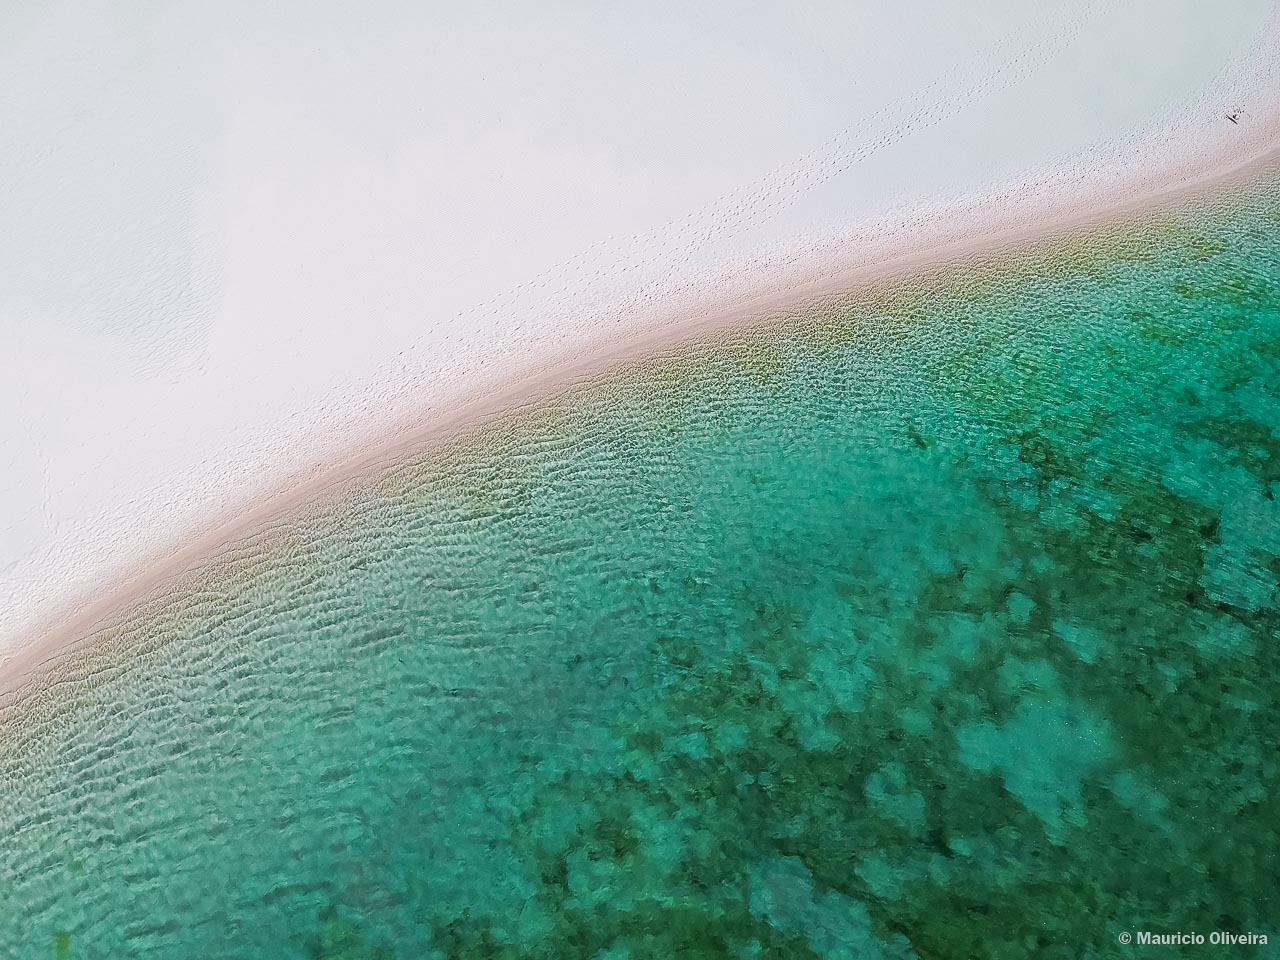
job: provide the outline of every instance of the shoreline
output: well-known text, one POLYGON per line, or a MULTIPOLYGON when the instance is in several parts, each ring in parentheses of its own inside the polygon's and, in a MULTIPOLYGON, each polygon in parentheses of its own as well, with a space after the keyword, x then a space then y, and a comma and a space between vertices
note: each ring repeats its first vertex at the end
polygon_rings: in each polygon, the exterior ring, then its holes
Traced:
MULTIPOLYGON (((1145 87, 1107 83, 1120 37, 1146 37, 1145 18, 1088 4, 1016 25, 1000 42, 961 45, 936 63, 950 66, 927 84, 895 80, 897 66, 853 59, 827 80, 833 97, 814 119, 745 162, 704 162, 688 152, 674 168, 652 156, 619 184, 596 184, 620 201, 649 192, 654 212, 615 219, 611 206, 574 200, 563 217, 543 219, 547 185, 534 178, 527 198, 491 220, 434 222, 432 205, 459 190, 459 210, 486 211, 492 199, 453 157, 440 168, 460 175, 431 188, 411 163, 418 122, 388 114, 377 126, 400 163, 390 181, 370 180, 360 154, 338 151, 299 182, 292 173, 317 153, 291 147, 259 152, 260 141, 214 124, 239 172, 210 179, 211 194, 190 212, 222 253, 202 247, 178 257, 209 295, 190 316, 164 302, 165 281, 147 271, 121 271, 167 324, 136 333, 126 328, 88 339, 60 324, 20 324, 7 386, 16 414, 9 424, 6 514, 0 525, 0 668, 30 642, 138 583, 214 529, 346 469, 367 452, 448 419, 452 411, 501 405, 545 376, 563 376, 797 300, 823 287, 833 290, 977 243, 997 243, 1209 179, 1280 141, 1280 5, 1260 0, 1258 10, 1211 22, 1232 39, 1195 65, 1154 44, 1130 65, 1145 87), (852 76, 884 83, 886 95, 875 97, 841 85, 852 76), (1227 109, 1244 111, 1237 125, 1223 118, 1227 109), (324 185, 360 188, 333 195, 324 185), (374 187, 384 200, 364 205, 374 187)), ((616 138, 582 144, 601 117, 577 112, 555 143, 570 158, 603 152, 614 172, 630 170, 636 158, 616 138)), ((313 94, 296 90, 259 116, 309 142, 303 119, 313 94)), ((1209 27, 1207 14, 1171 19, 1169 39, 1209 27)), ((97 317, 94 302, 76 293, 70 316, 97 317)), ((37 256, 31 276, 48 285, 58 273, 37 256)), ((726 116, 704 117, 709 130, 726 116)))
POLYGON ((1083 230, 1096 230, 1159 214, 1200 199, 1208 200, 1262 179, 1280 165, 1280 146, 1273 142, 1243 160, 1220 164, 1196 179, 1169 184, 1120 200, 1103 200, 1063 215, 1049 211, 1036 220, 1006 215, 996 226, 919 248, 894 251, 823 271, 815 264, 792 273, 791 283, 781 271, 768 288, 703 311, 679 310, 632 336, 599 337, 574 354, 567 343, 560 357, 529 364, 523 376, 487 376, 483 383, 462 394, 446 408, 384 425, 353 441, 349 454, 318 471, 300 472, 272 493, 230 511, 196 535, 131 565, 134 570, 90 597, 79 596, 33 621, 10 656, 0 661, 0 699, 19 699, 32 680, 55 670, 60 662, 94 641, 94 635, 128 619, 235 543, 265 532, 309 502, 324 500, 352 479, 416 452, 430 451, 504 416, 518 416, 550 397, 705 338, 786 321, 787 312, 866 293, 978 261, 986 263, 1029 252, 1083 230))

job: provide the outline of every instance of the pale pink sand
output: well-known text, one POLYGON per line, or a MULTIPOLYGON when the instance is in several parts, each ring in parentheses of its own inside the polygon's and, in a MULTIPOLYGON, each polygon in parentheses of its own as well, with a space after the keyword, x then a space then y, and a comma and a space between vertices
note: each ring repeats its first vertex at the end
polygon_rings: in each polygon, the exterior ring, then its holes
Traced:
POLYGON ((160 595, 188 573, 232 543, 266 529, 298 508, 319 503, 347 480, 447 440, 494 417, 537 407, 539 399, 625 366, 626 362, 678 348, 682 342, 765 323, 868 290, 873 290, 947 267, 1033 250, 1037 245, 1178 206, 1193 197, 1208 196, 1261 178, 1280 176, 1280 145, 1256 146, 1247 157, 1219 157, 1212 166, 1190 167, 1175 177, 1132 178, 1124 189, 1097 195, 1089 203, 1046 203, 1032 214, 1023 208, 1014 216, 993 200, 966 209, 967 218, 938 226, 915 224, 882 235, 882 242, 841 258, 824 250, 813 260, 766 264, 756 289, 709 307, 704 299, 694 310, 672 312, 640 331, 600 332, 590 343, 528 367, 522 376, 495 376, 447 408, 404 419, 376 435, 354 440, 347 454, 318 471, 305 471, 271 496, 231 512, 200 535, 171 550, 160 551, 126 576, 44 620, 15 655, 0 665, 0 695, 14 696, 32 677, 51 668, 105 627, 127 619, 144 600, 160 595))

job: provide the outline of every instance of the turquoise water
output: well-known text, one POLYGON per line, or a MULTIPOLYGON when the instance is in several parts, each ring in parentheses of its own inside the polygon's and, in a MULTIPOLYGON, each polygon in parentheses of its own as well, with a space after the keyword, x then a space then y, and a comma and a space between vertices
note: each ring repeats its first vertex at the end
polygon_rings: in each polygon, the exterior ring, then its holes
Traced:
POLYGON ((228 550, 5 705, 0 716, 0 958, 834 957, 838 958, 1109 957, 1163 952, 1118 943, 1126 930, 1279 933, 1280 617, 1280 193, 1257 185, 1223 200, 939 274, 636 366, 349 486, 337 500, 228 550))

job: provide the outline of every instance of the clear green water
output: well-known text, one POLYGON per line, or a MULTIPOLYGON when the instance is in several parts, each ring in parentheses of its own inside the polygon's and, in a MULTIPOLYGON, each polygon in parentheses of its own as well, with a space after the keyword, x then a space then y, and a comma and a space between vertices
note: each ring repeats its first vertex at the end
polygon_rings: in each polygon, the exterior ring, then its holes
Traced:
POLYGON ((349 487, 340 502, 231 550, 0 709, 0 958, 842 957, 1103 957, 1163 952, 1117 944, 1120 931, 1279 932, 1280 618, 1280 194, 1258 185, 1229 199, 920 282, 646 364, 349 487))

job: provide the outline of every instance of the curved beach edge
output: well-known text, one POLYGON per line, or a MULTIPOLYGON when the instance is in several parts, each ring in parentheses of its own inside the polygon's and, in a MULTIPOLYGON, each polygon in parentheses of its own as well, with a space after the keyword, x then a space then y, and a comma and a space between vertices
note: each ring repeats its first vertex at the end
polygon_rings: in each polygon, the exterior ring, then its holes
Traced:
POLYGON ((1280 146, 1197 182, 1110 206, 1088 209, 1073 217, 1029 227, 998 230, 902 256, 881 259, 855 270, 787 286, 785 293, 769 292, 704 315, 694 323, 676 320, 624 343, 605 343, 566 362, 545 364, 518 379, 494 380, 452 408, 414 423, 403 423, 372 442, 359 445, 348 458, 298 482, 230 517, 177 549, 159 557, 96 598, 47 621, 8 659, 0 663, 0 697, 13 698, 35 677, 53 670, 65 656, 92 642, 93 635, 111 625, 129 621, 142 602, 162 596, 183 577, 230 546, 263 531, 356 478, 443 443, 498 417, 537 408, 540 401, 636 362, 676 350, 696 340, 775 322, 781 316, 858 293, 884 290, 968 263, 999 260, 1096 229, 1176 209, 1187 201, 1248 185, 1280 171, 1280 146))
MULTIPOLYGON (((50 670, 108 624, 128 619, 144 600, 164 594, 180 578, 230 544, 254 534, 357 476, 439 443, 498 416, 537 406, 539 399, 702 337, 762 324, 815 303, 918 277, 968 261, 997 257, 1085 230, 1161 212, 1188 200, 1272 176, 1280 156, 1280 14, 1275 14, 1248 65, 1210 90, 1195 107, 1137 141, 1115 144, 1078 165, 1037 171, 987 192, 895 212, 835 234, 778 245, 665 302, 661 312, 636 313, 582 328, 570 342, 548 336, 544 348, 497 372, 482 367, 448 402, 396 414, 351 435, 344 453, 292 476, 266 496, 251 497, 147 557, 131 558, 126 573, 57 607, 44 606, 19 623, 9 657, 0 660, 0 697, 16 696, 33 676, 50 670), (1230 117, 1240 102, 1249 103, 1243 116, 1230 117)), ((415 378, 396 371, 403 388, 411 389, 415 378)))

